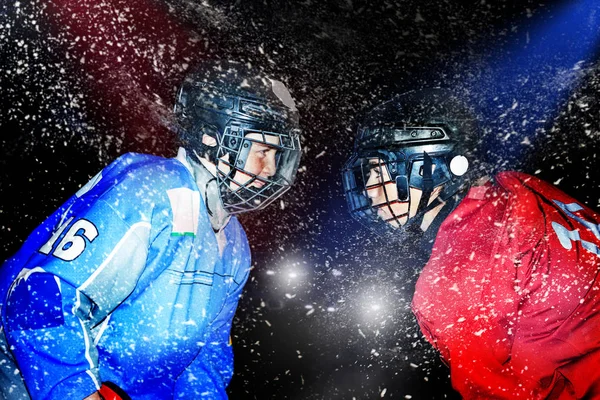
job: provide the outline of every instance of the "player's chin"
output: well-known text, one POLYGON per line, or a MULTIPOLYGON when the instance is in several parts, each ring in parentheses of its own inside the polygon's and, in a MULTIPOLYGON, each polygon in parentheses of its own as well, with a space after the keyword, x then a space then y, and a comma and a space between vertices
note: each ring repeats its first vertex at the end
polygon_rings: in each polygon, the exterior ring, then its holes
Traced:
POLYGON ((387 223, 394 220, 393 216, 387 211, 383 209, 379 209, 377 212, 377 217, 378 215, 379 219, 387 223))
POLYGON ((404 217, 402 218, 390 218, 386 220, 386 223, 393 227, 394 228, 399 228, 404 225, 405 225, 407 219, 404 217))
POLYGON ((407 223, 407 218, 406 216, 400 217, 398 217, 392 214, 388 211, 383 210, 379 210, 378 213, 378 217, 386 223, 395 228, 398 228, 402 226, 407 223))

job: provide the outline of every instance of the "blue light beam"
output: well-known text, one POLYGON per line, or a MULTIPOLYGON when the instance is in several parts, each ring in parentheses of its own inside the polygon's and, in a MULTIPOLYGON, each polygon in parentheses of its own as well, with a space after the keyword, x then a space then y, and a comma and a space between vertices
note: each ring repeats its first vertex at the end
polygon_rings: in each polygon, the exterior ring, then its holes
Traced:
POLYGON ((585 76, 588 64, 595 62, 600 28, 600 3, 596 0, 581 0, 565 4, 550 17, 533 20, 529 25, 519 29, 519 36, 509 43, 510 48, 494 49, 499 55, 485 63, 485 67, 466 85, 477 101, 479 114, 483 116, 483 128, 492 135, 486 146, 492 149, 499 167, 512 166, 523 158, 523 152, 532 147, 534 143, 549 126, 561 107, 585 76))

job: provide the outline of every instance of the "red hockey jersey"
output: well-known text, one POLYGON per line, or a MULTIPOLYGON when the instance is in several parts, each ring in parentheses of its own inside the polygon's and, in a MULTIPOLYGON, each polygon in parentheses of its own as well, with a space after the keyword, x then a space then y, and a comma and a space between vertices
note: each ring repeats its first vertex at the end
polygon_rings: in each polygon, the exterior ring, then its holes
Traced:
POLYGON ((505 172, 496 176, 496 184, 472 188, 466 197, 442 224, 438 233, 431 257, 418 280, 412 305, 424 335, 439 351, 450 367, 453 387, 466 399, 553 399, 600 398, 600 232, 600 215, 551 185, 531 176, 513 172, 505 172))

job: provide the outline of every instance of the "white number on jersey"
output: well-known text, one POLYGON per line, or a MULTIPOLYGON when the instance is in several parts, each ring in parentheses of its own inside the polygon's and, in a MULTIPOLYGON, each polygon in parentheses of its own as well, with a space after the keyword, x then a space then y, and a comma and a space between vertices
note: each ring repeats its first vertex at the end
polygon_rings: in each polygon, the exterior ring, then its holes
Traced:
MULTIPOLYGON (((573 230, 569 230, 562 225, 556 222, 552 222, 552 226, 562 246, 566 249, 570 250, 572 247, 572 241, 580 241, 583 248, 599 256, 600 256, 600 248, 595 244, 581 239, 580 234, 578 229, 573 230)), ((594 224, 579 217, 573 213, 583 209, 583 207, 576 203, 565 204, 557 200, 553 200, 570 218, 580 223, 593 233, 597 239, 600 239, 599 225, 594 224)))
POLYGON ((51 237, 38 251, 46 255, 50 254, 65 261, 72 261, 82 254, 85 249, 87 244, 86 239, 91 243, 98 235, 98 230, 92 222, 84 219, 80 219, 73 223, 56 248, 52 251, 56 242, 65 230, 70 224, 74 217, 71 217, 58 228, 51 237))

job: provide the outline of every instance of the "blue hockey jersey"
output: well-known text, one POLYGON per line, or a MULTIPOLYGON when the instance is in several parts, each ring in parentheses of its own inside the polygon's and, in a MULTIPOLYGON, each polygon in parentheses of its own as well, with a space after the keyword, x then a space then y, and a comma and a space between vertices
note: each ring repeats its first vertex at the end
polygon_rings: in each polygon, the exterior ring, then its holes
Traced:
POLYGON ((134 399, 167 399, 226 398, 225 388, 232 375, 232 354, 229 338, 230 328, 240 294, 250 270, 249 246, 244 231, 234 216, 224 228, 226 243, 221 254, 204 202, 189 164, 181 157, 172 159, 136 154, 126 154, 104 169, 33 232, 18 253, 0 268, 0 294, 2 325, 0 340, 8 343, 32 399, 82 399, 97 390, 102 381, 110 381, 118 385, 134 399))

